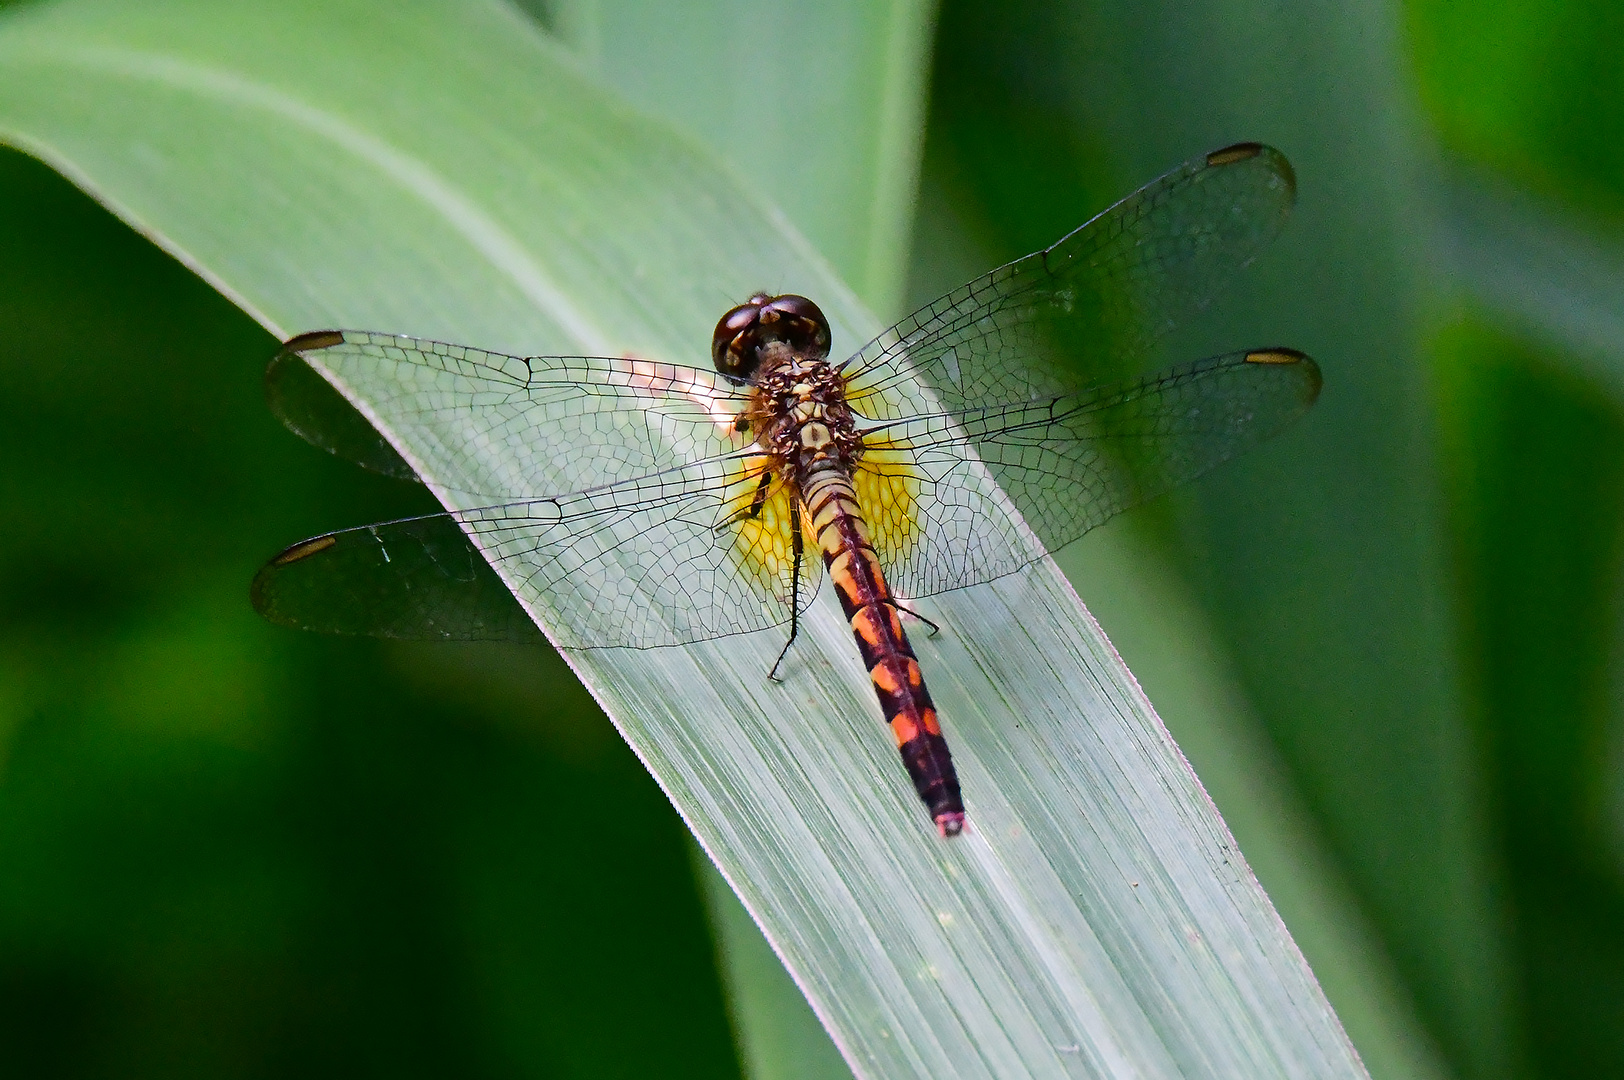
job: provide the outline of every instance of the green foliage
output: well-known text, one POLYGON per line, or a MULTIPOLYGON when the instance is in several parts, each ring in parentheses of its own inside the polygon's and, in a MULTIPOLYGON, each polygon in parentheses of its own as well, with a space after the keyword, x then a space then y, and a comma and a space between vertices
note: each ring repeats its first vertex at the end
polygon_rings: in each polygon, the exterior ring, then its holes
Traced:
MULTIPOLYGON (((1582 341, 1580 305, 1549 304, 1532 320, 1495 294, 1447 311, 1435 344, 1464 612, 1492 853, 1501 861, 1514 989, 1527 1075, 1583 1078, 1624 1070, 1624 797, 1619 779, 1624 715, 1620 708, 1621 548, 1624 410, 1616 379, 1624 364, 1615 340, 1606 352, 1565 355, 1562 347, 1582 341)), ((1606 260, 1616 260, 1624 198, 1624 92, 1616 60, 1624 26, 1615 4, 1499 4, 1471 11, 1425 2, 1410 11, 1414 63, 1429 117, 1460 170, 1490 168, 1536 194, 1553 220, 1545 234, 1554 246, 1528 263, 1561 297, 1598 283, 1601 312, 1624 311, 1606 260)), ((1529 280, 1514 251, 1489 266, 1510 280, 1529 280)))
MULTIPOLYGON (((1619 703, 1624 350, 1572 362, 1573 312, 1531 299, 1512 317, 1481 283, 1516 280, 1515 251, 1466 243, 1460 296, 1430 242, 1459 176, 1493 171, 1611 254, 1624 198, 1623 20, 1607 3, 1410 4, 1403 10, 1098 3, 944 4, 931 50, 922 5, 825 6, 793 25, 778 6, 534 3, 583 72, 680 131, 650 176, 604 175, 653 234, 689 210, 666 168, 711 153, 779 205, 874 311, 903 307, 910 189, 924 151, 908 296, 917 299, 1052 239, 1128 188, 1192 153, 1246 137, 1281 144, 1298 168, 1303 200, 1287 238, 1174 346, 1181 356, 1277 342, 1313 351, 1327 372, 1322 406, 1280 444, 1066 552, 1064 565, 1179 738, 1376 1077, 1575 1078, 1624 1073, 1624 713, 1619 703)), ((281 542, 340 524, 426 510, 426 496, 322 458, 275 427, 258 396, 258 373, 275 343, 246 316, 37 164, 9 152, 0 162, 0 462, 9 520, 0 537, 0 1039, 18 1075, 730 1075, 827 1075, 840 1071, 745 916, 712 877, 697 888, 681 822, 566 667, 550 653, 423 649, 293 638, 255 621, 242 596, 255 566, 281 542)), ((288 271, 256 311, 415 311, 453 335, 462 305, 491 300, 473 280, 429 267, 382 301, 288 271)), ((605 287, 585 311, 622 313, 652 341, 688 342, 742 286, 754 263, 649 312, 605 287)), ((113 130, 138 103, 86 81, 12 83, 6 108, 78 106, 113 130)), ((365 83, 366 62, 292 33, 253 63, 302 66, 312 83, 365 83)), ((180 123, 105 152, 160 167, 197 143, 180 123)), ((358 198, 381 245, 368 259, 413 266, 396 207, 358 198)), ((534 297, 496 298, 513 313, 497 346, 528 347, 534 297)), ((172 249, 229 279, 240 240, 172 249)), ((157 188, 151 198, 231 207, 238 192, 157 188)), ((291 139, 281 152, 319 172, 321 142, 291 139)), ((572 210, 549 204, 534 232, 571 232, 572 210)), ((477 108, 461 119, 473 146, 487 132, 477 108)), ((569 288, 597 289, 597 269, 582 263, 569 288)), ((403 139, 437 118, 393 116, 403 139)), ((39 0, 6 11, 27 18, 64 6, 39 0)), ((274 203, 229 212, 292 221, 274 203)), ((120 5, 79 3, 88 25, 120 5)), ((1495 195, 1472 204, 1492 224, 1495 195)))
POLYGON ((1619 41, 1624 40, 1624 11, 1602 0, 1548 4, 1524 0, 1497 0, 1469 5, 1450 4, 1445 0, 1416 0, 1407 6, 1410 58, 1428 118, 1445 145, 1563 204, 1609 213, 1615 221, 1624 210, 1624 71, 1617 62, 1619 41))

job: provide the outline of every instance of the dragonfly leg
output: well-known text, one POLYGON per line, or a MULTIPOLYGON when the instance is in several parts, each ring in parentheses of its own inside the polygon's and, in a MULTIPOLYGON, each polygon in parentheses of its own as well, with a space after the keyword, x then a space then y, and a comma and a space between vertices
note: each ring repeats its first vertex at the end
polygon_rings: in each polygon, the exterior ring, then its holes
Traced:
POLYGON ((750 506, 735 513, 723 522, 719 529, 728 528, 759 517, 768 495, 773 473, 768 469, 763 471, 761 480, 753 496, 750 506))
POLYGON ((940 633, 940 627, 937 623, 922 615, 910 608, 905 606, 893 598, 887 597, 884 602, 896 610, 913 618, 925 624, 930 629, 931 635, 935 636, 940 633))
POLYGON ((790 634, 768 675, 769 680, 780 681, 775 674, 798 635, 799 595, 800 575, 803 556, 803 541, 801 525, 801 508, 798 500, 792 502, 791 515, 793 559, 792 576, 792 614, 790 634))

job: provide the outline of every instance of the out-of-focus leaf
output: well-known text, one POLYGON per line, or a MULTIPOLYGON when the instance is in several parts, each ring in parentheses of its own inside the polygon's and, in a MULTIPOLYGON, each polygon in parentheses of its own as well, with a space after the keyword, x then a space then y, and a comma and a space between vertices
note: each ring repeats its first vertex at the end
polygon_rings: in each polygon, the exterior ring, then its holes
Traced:
POLYGON ((1617 600, 1624 561, 1618 542, 1619 312, 1624 300, 1624 48, 1624 9, 1605 0, 1489 0, 1469 8, 1442 0, 1405 3, 1411 73, 1441 146, 1439 280, 1446 292, 1434 353, 1440 386, 1439 412, 1451 437, 1452 494, 1485 777, 1511 923, 1506 934, 1529 1075, 1580 1078, 1624 1073, 1624 872, 1602 789, 1611 781, 1608 743, 1617 744, 1616 685, 1601 670, 1618 651, 1617 600))
POLYGON ((1509 862, 1508 904, 1517 920, 1516 957, 1522 977, 1530 1050, 1544 1077, 1611 1075, 1624 1063, 1624 1031, 1613 1020, 1624 997, 1624 863, 1617 858, 1603 795, 1613 778, 1609 726, 1617 723, 1613 677, 1624 541, 1624 407, 1600 380, 1577 372, 1564 360, 1467 317, 1446 328, 1435 343, 1454 497, 1468 643, 1481 691, 1485 753, 1494 763, 1496 817, 1509 862))
POLYGON ((729 1011, 744 1072, 752 1080, 825 1080, 848 1077, 852 1074, 813 1011, 727 883, 703 854, 697 856, 718 940, 723 979, 728 989, 729 1011))
POLYGON ((1444 271, 1439 282, 1482 314, 1527 337, 1560 349, 1551 356, 1557 362, 1568 360, 1583 365, 1582 370, 1624 396, 1624 237, 1609 243, 1598 240, 1595 228, 1587 229, 1530 196, 1458 164, 1437 174, 1434 188, 1438 211, 1435 247, 1444 271))
MULTIPOLYGON (((875 313, 898 316, 906 279, 907 248, 922 131, 934 0, 808 3, 706 0, 677 4, 648 0, 603 4, 589 0, 529 1, 552 16, 548 20, 599 80, 629 101, 692 135, 780 208, 875 313)), ((758 285, 781 292, 771 279, 758 285)))

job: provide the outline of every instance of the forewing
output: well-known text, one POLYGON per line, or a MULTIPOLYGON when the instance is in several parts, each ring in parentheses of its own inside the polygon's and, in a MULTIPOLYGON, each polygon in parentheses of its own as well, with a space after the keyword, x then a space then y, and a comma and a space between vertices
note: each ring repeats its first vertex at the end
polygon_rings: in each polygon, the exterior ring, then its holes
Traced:
POLYGON ((1122 376, 1186 315, 1205 308, 1222 285, 1278 234, 1295 199, 1295 181, 1287 158, 1269 146, 1243 144, 1188 161, 1115 205, 1048 248, 990 272, 921 308, 859 351, 845 364, 853 406, 876 421, 1060 397, 1122 376), (914 373, 923 375, 930 388, 925 394, 910 385, 914 373))
POLYGON ((860 463, 870 489, 881 493, 896 509, 872 499, 875 547, 895 591, 902 596, 923 596, 991 580, 1020 568, 1043 554, 1011 527, 1002 506, 1005 498, 1022 514, 1045 549, 1056 550, 1123 510, 1178 486, 1281 430, 1312 406, 1322 382, 1317 364, 1294 350, 1271 349, 1229 354, 1091 392, 916 417, 883 425, 867 436, 880 450, 860 463))
POLYGON ((745 403, 739 392, 711 371, 630 358, 576 357, 516 357, 462 346, 373 332, 321 331, 291 339, 267 371, 267 396, 273 410, 296 433, 317 446, 383 473, 415 479, 416 473, 378 432, 372 421, 398 436, 431 479, 456 492, 493 502, 598 486, 667 468, 675 460, 706 458, 734 450, 749 442, 731 429, 745 403), (366 384, 365 417, 309 365, 321 368, 338 386, 366 384), (501 462, 501 476, 478 476, 479 459, 501 462))
MULTIPOLYGON (((270 620, 311 630, 417 639, 525 639, 514 621, 525 616, 485 561, 501 569, 520 597, 557 618, 548 621, 563 647, 656 647, 763 629, 789 620, 794 587, 790 505, 787 487, 774 477, 754 514, 764 461, 750 454, 736 453, 693 462, 585 491, 346 530, 298 544, 267 564, 254 580, 253 603, 270 620)), ((817 587, 822 562, 814 554, 801 562, 803 603, 817 587)))

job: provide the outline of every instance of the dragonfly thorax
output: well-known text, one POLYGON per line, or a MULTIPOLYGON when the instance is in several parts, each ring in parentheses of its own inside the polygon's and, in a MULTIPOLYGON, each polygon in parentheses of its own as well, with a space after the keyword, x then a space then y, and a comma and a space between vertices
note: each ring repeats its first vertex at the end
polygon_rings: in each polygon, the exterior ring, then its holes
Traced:
POLYGON ((779 472, 798 479, 818 467, 852 467, 862 452, 862 439, 856 430, 855 417, 846 402, 845 378, 823 358, 811 359, 771 347, 763 350, 767 359, 756 375, 751 405, 745 417, 763 450, 779 462, 779 472))

